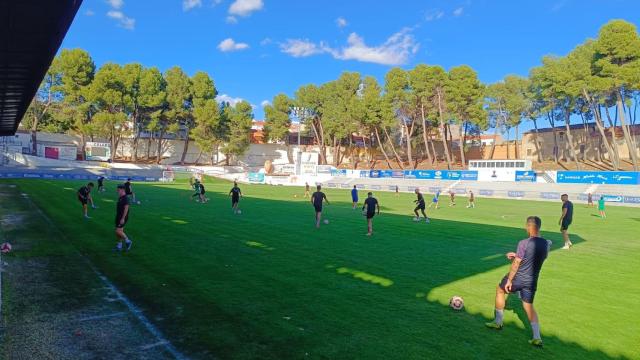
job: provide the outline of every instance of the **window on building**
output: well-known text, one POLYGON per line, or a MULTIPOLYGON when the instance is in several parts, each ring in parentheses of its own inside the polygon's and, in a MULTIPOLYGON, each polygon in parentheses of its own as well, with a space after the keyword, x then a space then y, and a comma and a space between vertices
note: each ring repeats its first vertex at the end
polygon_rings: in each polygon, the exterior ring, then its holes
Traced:
POLYGON ((512 168, 514 167, 514 162, 507 162, 507 167, 512 168))
POLYGON ((519 168, 524 168, 524 162, 516 162, 516 167, 519 168))

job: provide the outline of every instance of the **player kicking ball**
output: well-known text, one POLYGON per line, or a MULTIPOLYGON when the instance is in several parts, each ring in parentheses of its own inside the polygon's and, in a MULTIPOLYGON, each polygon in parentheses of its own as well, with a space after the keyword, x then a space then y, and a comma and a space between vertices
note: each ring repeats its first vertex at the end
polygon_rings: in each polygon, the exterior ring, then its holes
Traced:
POLYGON ((237 182, 234 181, 234 185, 232 189, 230 190, 229 195, 232 199, 232 212, 235 214, 239 214, 241 213, 238 207, 239 205, 240 198, 242 197, 242 193, 239 187, 238 186, 237 182))
POLYGON ((435 194, 432 200, 432 203, 427 207, 431 208, 433 206, 436 208, 434 209, 439 209, 439 202, 440 190, 438 190, 435 194))
POLYGON ((373 229, 372 224, 373 218, 376 214, 376 209, 379 216, 380 210, 379 204, 376 198, 374 198, 372 192, 368 192, 368 196, 364 203, 362 210, 363 210, 363 215, 365 215, 367 220, 367 225, 368 229, 367 236, 371 236, 373 233, 373 229))
POLYGON ((199 187, 198 195, 201 203, 207 203, 208 201, 208 200, 205 195, 205 188, 203 183, 201 183, 200 182, 199 187))
POLYGON ((86 219, 91 219, 88 215, 88 202, 94 210, 96 208, 90 193, 94 186, 93 182, 89 182, 87 185, 83 186, 77 191, 77 195, 78 199, 82 205, 83 211, 83 217, 86 219))
POLYGON ((551 247, 551 241, 540 237, 541 219, 536 216, 527 217, 526 228, 529 238, 519 241, 516 253, 512 252, 506 254, 507 258, 512 261, 510 271, 502 280, 496 289, 495 306, 495 320, 485 324, 489 328, 499 330, 503 329, 503 319, 506 294, 514 293, 519 291, 523 306, 526 313, 532 329, 533 336, 529 343, 534 346, 542 347, 543 343, 541 337, 538 316, 533 303, 540 271, 551 247))
POLYGON ((418 222, 419 220, 420 222, 420 216, 418 212, 418 210, 420 210, 424 218, 426 223, 429 223, 430 221, 425 212, 426 205, 425 202, 424 198, 422 194, 418 188, 415 189, 415 194, 417 195, 417 199, 413 201, 416 205, 416 206, 414 210, 415 216, 414 221, 418 222))
POLYGON ((105 177, 104 176, 100 176, 97 180, 98 183, 98 187, 97 191, 99 192, 103 192, 105 191, 104 184, 105 177))
POLYGON ((311 202, 314 207, 316 216, 316 228, 320 228, 320 222, 321 222, 323 202, 330 204, 325 194, 321 190, 321 185, 317 185, 317 191, 312 194, 311 198, 311 202))
POLYGON ((117 241, 114 251, 121 252, 123 249, 123 242, 124 244, 124 250, 128 252, 131 248, 132 242, 124 232, 124 228, 128 220, 130 207, 129 201, 129 197, 126 192, 126 184, 121 184, 117 186, 118 195, 119 195, 116 207, 115 230, 117 241))

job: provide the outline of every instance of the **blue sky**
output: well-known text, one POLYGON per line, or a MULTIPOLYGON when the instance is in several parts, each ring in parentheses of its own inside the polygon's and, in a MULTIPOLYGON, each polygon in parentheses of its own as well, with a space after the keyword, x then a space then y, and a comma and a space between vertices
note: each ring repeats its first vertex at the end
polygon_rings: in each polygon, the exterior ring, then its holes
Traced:
POLYGON ((411 68, 419 63, 438 64, 447 68, 466 63, 474 68, 483 82, 496 82, 508 74, 527 75, 530 68, 537 65, 544 54, 565 54, 588 37, 595 37, 600 26, 616 17, 640 24, 640 0, 557 0, 545 1, 481 0, 423 1, 341 0, 308 1, 298 0, 85 0, 63 44, 63 48, 83 48, 89 51, 98 66, 110 61, 120 63, 139 62, 147 66, 157 66, 163 71, 178 64, 190 75, 199 70, 208 72, 214 80, 220 94, 232 99, 245 99, 255 105, 255 118, 263 119, 262 103, 281 91, 291 96, 299 86, 310 83, 318 84, 335 79, 344 71, 355 71, 376 77, 382 82, 385 73, 393 66, 411 68))

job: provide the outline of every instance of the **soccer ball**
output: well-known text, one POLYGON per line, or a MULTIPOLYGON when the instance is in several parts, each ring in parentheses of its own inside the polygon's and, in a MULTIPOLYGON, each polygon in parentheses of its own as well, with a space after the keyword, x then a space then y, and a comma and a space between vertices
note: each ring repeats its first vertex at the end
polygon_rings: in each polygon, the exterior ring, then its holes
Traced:
POLYGON ((414 216, 413 221, 418 222, 420 220, 419 217, 415 217, 414 216))
POLYGON ((299 196, 296 194, 295 193, 294 198, 297 198, 299 196))
POLYGON ((329 220, 327 219, 325 219, 324 222, 324 224, 329 224, 329 220))
POLYGON ((12 247, 10 243, 5 242, 0 245, 0 251, 4 254, 9 253, 11 251, 12 247))
POLYGON ((137 203, 139 206, 141 203, 141 201, 138 200, 137 203))
POLYGON ((464 302, 461 296, 453 296, 450 300, 449 304, 452 309, 457 310, 462 310, 464 307, 464 302))
POLYGON ((237 214, 242 214, 242 211, 238 209, 237 212, 237 214))

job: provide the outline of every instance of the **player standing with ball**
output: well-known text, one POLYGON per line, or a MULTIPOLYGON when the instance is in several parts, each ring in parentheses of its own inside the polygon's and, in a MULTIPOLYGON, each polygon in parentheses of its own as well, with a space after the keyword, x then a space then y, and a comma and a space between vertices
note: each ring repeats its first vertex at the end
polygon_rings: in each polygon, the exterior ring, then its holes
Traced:
POLYGON ((329 204, 329 202, 325 194, 321 190, 321 185, 317 185, 317 191, 312 194, 311 198, 311 202, 314 207, 316 215, 316 228, 320 228, 320 224, 322 215, 322 211, 323 201, 329 204))
POLYGON ((516 252, 506 253, 507 258, 512 261, 510 271, 502 280, 496 289, 495 306, 495 321, 486 324, 487 327, 498 330, 502 329, 506 294, 520 292, 522 303, 532 328, 533 338, 528 342, 532 345, 541 347, 542 343, 537 313, 534 308, 533 303, 540 271, 544 262, 548 255, 552 242, 540 237, 541 218, 535 216, 527 217, 526 228, 529 238, 519 241, 516 252))
POLYGON ((240 214, 240 210, 238 209, 240 198, 241 196, 242 198, 242 193, 236 181, 234 181, 234 185, 232 189, 230 190, 229 195, 231 196, 232 200, 232 210, 234 214, 240 214))

